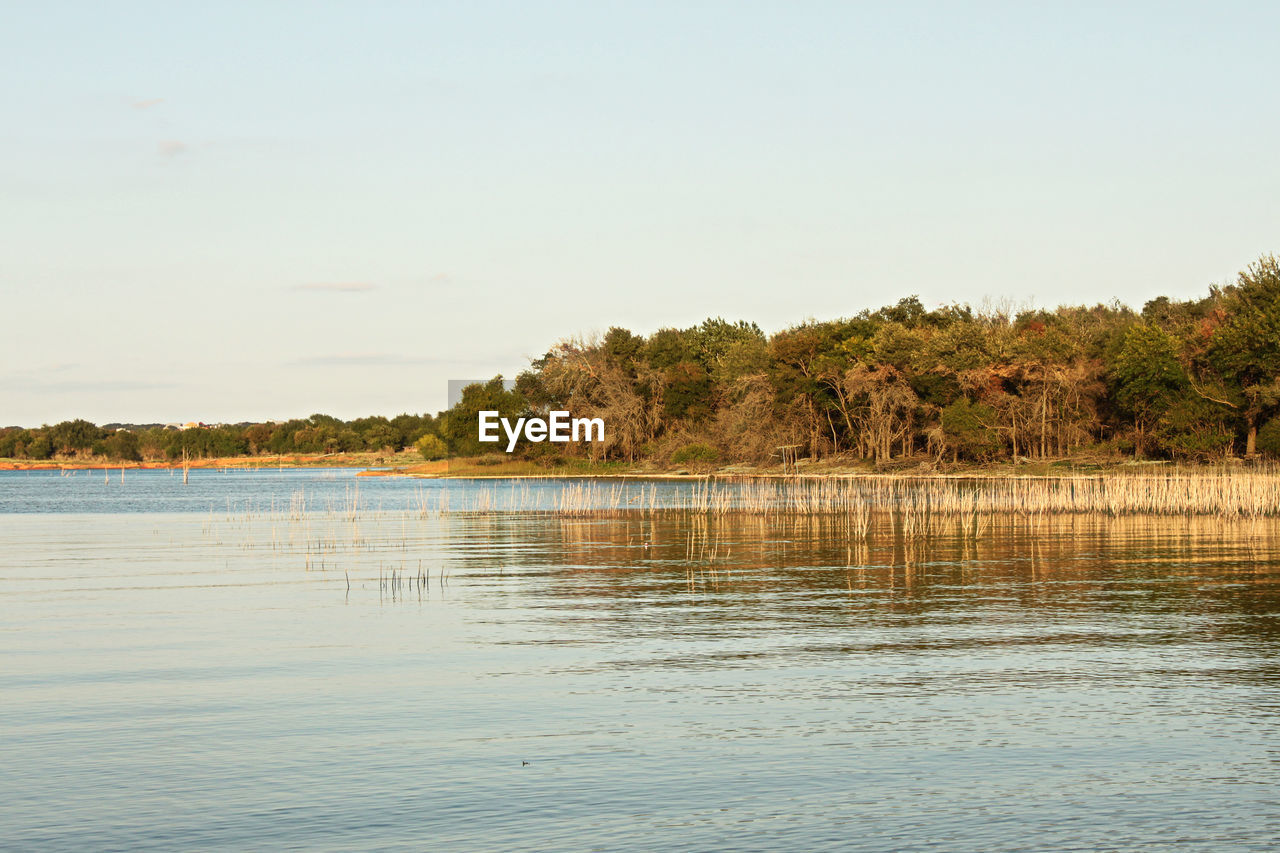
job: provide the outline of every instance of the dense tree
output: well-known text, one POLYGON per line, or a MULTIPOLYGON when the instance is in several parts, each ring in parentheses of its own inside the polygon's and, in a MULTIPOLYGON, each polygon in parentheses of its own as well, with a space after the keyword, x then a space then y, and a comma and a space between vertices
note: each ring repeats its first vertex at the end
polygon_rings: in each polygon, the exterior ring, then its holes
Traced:
POLYGON ((47 436, 53 447, 55 452, 68 455, 91 448, 93 444, 103 437, 103 431, 93 424, 83 419, 78 419, 59 423, 47 429, 47 436))
POLYGON ((325 414, 279 424, 245 424, 181 429, 157 426, 151 427, 102 429, 85 420, 67 421, 33 430, 11 428, 0 430, 0 458, 52 459, 85 459, 109 461, 152 461, 273 454, 319 454, 345 452, 399 450, 436 431, 436 421, 431 415, 403 415, 389 421, 384 417, 361 418, 349 423, 325 414))
POLYGON ((138 436, 131 431, 120 429, 108 436, 103 442, 103 455, 112 460, 133 461, 140 461, 142 457, 140 453, 138 436))
POLYGON ((1259 429, 1257 441, 1257 449, 1271 458, 1280 458, 1280 416, 1271 419, 1259 429))
POLYGON ((1142 323, 1130 327, 1112 366, 1110 377, 1118 413, 1132 421, 1136 454, 1141 458, 1146 451, 1149 438, 1159 422, 1189 389, 1185 371, 1179 359, 1179 343, 1174 336, 1153 325, 1142 323))
POLYGON ((983 461, 994 458, 1003 450, 1004 444, 997 426, 997 416, 994 409, 984 404, 972 402, 963 396, 946 407, 940 413, 940 428, 943 437, 938 450, 951 452, 953 460, 962 457, 983 461))
POLYGON ((53 442, 45 432, 39 432, 32 440, 27 449, 26 454, 29 458, 37 460, 43 460, 48 459, 53 456, 54 450, 53 442))
MULTIPOLYGON (((1222 291, 1220 305, 1220 324, 1214 330, 1205 354, 1205 364, 1222 380, 1226 396, 1216 401, 1241 411, 1246 431, 1246 456, 1256 455, 1257 431, 1264 417, 1280 403, 1280 261, 1269 254, 1241 273, 1236 284, 1222 291)), ((1212 394, 1202 394, 1208 399, 1213 399, 1212 394)))
POLYGON ((644 351, 645 341, 643 337, 636 335, 629 330, 619 327, 612 327, 606 334, 603 341, 602 348, 609 363, 614 366, 630 372, 634 370, 644 351))
POLYGON ((669 328, 657 330, 648 340, 644 351, 647 362, 656 369, 663 370, 673 367, 677 364, 696 359, 699 353, 695 340, 694 330, 684 331, 669 328))
POLYGON ((702 365, 688 360, 672 366, 665 375, 664 412, 667 418, 673 421, 685 420, 691 423, 697 423, 709 417, 712 411, 712 388, 710 376, 702 365))
POLYGON ((742 345, 761 344, 765 343, 765 336, 756 324, 743 321, 729 323, 722 318, 706 319, 701 325, 690 331, 689 336, 692 340, 692 347, 698 360, 708 372, 715 370, 731 351, 742 345))
POLYGON ((566 338, 533 362, 511 389, 499 378, 465 388, 460 404, 438 417, 408 414, 343 421, 324 413, 280 423, 180 430, 151 427, 121 433, 78 419, 36 429, 0 429, 0 456, 24 458, 161 458, 399 450, 416 446, 423 455, 491 453, 498 445, 478 443, 477 412, 488 408, 510 418, 562 409, 607 423, 603 444, 520 444, 517 451, 535 459, 580 456, 627 460, 672 460, 683 448, 697 447, 700 461, 770 463, 784 452, 815 459, 836 455, 877 465, 905 460, 987 461, 1133 455, 1208 460, 1234 454, 1280 456, 1280 261, 1266 255, 1227 284, 1195 300, 1153 299, 1138 313, 1117 303, 1020 312, 949 305, 930 310, 915 296, 843 319, 802 323, 767 336, 753 323, 715 317, 686 328, 662 328, 647 337, 616 325, 598 339, 566 338))

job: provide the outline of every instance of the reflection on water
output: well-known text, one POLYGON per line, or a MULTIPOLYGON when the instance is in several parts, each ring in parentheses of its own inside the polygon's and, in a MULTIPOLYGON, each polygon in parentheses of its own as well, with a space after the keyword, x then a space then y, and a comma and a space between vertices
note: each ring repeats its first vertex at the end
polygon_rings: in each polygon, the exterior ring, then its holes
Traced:
MULTIPOLYGON (((316 491, 305 510, 264 500, 184 513, 132 509, 0 514, 0 726, 0 846, 16 849, 850 849, 1272 849, 1280 832, 1275 741, 1279 697, 1276 521, 996 517, 977 539, 957 526, 909 532, 890 515, 876 516, 864 538, 837 519, 651 517, 577 519, 513 512, 460 516, 415 513, 407 503, 343 511, 343 481, 311 477, 289 483, 316 491)), ((262 472, 209 499, 242 501, 275 472, 262 472)), ((30 499, 13 480, 0 480, 4 502, 30 499)))

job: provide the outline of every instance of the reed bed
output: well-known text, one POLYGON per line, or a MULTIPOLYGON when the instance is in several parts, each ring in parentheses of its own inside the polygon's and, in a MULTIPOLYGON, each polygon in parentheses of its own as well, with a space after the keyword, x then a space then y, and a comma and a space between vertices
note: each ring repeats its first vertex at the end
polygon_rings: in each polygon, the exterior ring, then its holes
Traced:
POLYGON ((269 503, 228 500, 225 512, 210 510, 202 545, 257 552, 265 564, 301 568, 349 595, 376 594, 380 603, 410 602, 447 594, 452 567, 501 574, 505 568, 526 566, 529 545, 554 547, 570 571, 640 567, 682 574, 690 592, 773 582, 792 566, 850 573, 835 577, 842 588, 866 585, 865 572, 876 573, 889 588, 912 588, 940 562, 964 567, 1027 559, 1033 574, 1062 564, 1084 538, 1114 544, 1115 560, 1141 566, 1155 548, 1163 555, 1186 553, 1189 565, 1216 562, 1235 575, 1270 558, 1280 540, 1276 477, 1234 472, 1221 475, 1177 474, 1104 479, 964 480, 892 478, 685 481, 662 484, 632 481, 528 481, 452 487, 442 483, 420 491, 391 511, 353 487, 322 499, 300 490, 269 503), (423 524, 428 513, 442 520, 423 524))
POLYGON ((1037 516, 1071 514, 1108 515, 1205 516, 1225 518, 1264 518, 1280 516, 1280 475, 1271 472, 1225 471, 1091 477, 954 479, 925 477, 789 479, 711 479, 692 482, 686 490, 659 492, 657 484, 641 485, 592 481, 561 481, 558 489, 536 491, 523 482, 504 491, 501 487, 466 490, 460 503, 451 502, 449 491, 419 492, 413 506, 420 515, 505 512, 532 512, 566 517, 657 516, 679 514, 714 516, 743 515, 782 518, 792 516, 838 516, 850 519, 865 534, 874 513, 889 512, 899 515, 908 534, 929 523, 928 518, 967 518, 976 535, 993 515, 1037 516))

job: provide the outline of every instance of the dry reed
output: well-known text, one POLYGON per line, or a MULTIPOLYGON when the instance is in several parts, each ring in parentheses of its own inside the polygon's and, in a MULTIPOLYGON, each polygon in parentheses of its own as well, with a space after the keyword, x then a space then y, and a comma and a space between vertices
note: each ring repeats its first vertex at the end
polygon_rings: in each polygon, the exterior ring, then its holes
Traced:
MULTIPOLYGON (((994 515, 1014 515, 1033 518, 1066 514, 1208 516, 1236 519, 1280 517, 1280 475, 1270 472, 1228 471, 1216 472, 1172 472, 1159 474, 1070 477, 960 479, 919 477, 776 479, 710 479, 692 482, 688 488, 660 494, 655 485, 639 487, 595 481, 562 481, 557 489, 534 492, 525 482, 500 495, 497 487, 465 490, 463 504, 452 504, 448 490, 435 492, 436 515, 505 512, 531 512, 566 517, 660 516, 672 514, 714 516, 743 515, 779 518, 794 516, 835 516, 849 519, 858 535, 866 536, 874 512, 891 512, 899 518, 903 532, 910 536, 930 535, 943 519, 962 519, 969 538, 980 537, 994 515)), ((414 509, 424 517, 433 510, 430 492, 421 491, 415 496, 414 509)))

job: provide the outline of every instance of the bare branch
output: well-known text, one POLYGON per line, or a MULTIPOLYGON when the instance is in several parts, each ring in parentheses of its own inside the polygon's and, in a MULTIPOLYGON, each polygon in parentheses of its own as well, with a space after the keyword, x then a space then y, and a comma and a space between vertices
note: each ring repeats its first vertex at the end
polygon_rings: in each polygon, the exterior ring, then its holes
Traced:
POLYGON ((1188 375, 1188 381, 1195 393, 1204 399, 1216 403, 1227 406, 1238 411, 1240 407, 1238 404, 1212 396, 1197 386, 1194 380, 1188 375))

